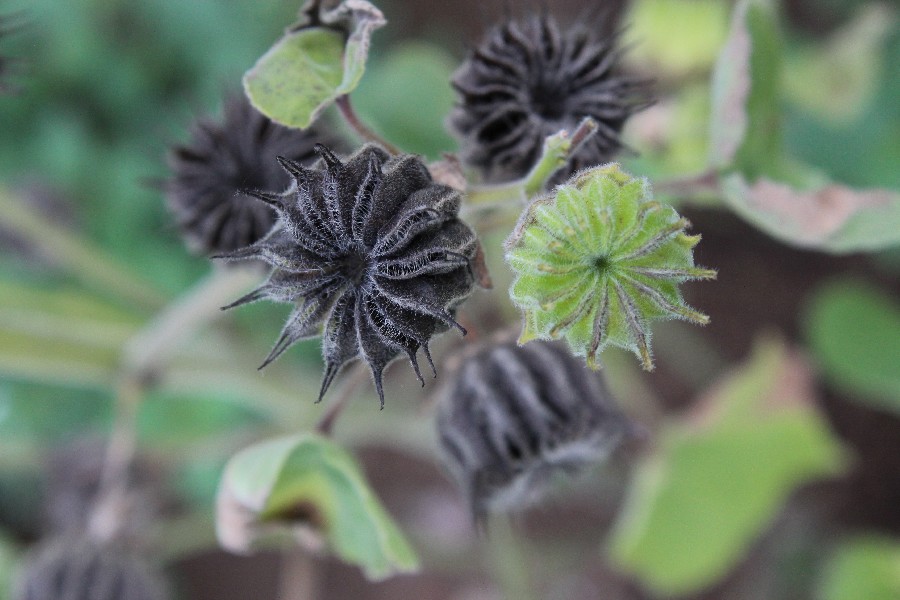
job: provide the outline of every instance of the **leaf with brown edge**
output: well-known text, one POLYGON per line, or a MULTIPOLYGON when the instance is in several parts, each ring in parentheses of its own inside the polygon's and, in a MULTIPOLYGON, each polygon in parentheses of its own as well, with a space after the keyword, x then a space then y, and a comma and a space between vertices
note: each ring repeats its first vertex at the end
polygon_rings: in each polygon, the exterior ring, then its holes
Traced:
POLYGON ((837 183, 830 183, 804 192, 787 184, 762 178, 750 184, 739 173, 724 177, 722 184, 726 204, 738 214, 773 237, 791 245, 835 253, 845 253, 876 250, 900 244, 900 194, 886 189, 857 190, 837 183))

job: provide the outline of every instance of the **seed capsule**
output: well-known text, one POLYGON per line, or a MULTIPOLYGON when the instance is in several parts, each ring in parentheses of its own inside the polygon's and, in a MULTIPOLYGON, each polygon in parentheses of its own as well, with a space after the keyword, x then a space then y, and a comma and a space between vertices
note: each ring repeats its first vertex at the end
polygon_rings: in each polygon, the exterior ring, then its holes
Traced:
POLYGON ((589 370, 559 343, 535 342, 521 347, 510 341, 483 347, 463 361, 454 380, 441 397, 437 420, 438 435, 445 463, 466 492, 475 521, 482 521, 489 511, 502 511, 528 505, 539 499, 554 473, 573 471, 603 459, 618 446, 630 429, 629 423, 619 411, 599 374, 589 370))
POLYGON ((140 558, 122 552, 115 547, 98 545, 83 538, 58 538, 46 542, 37 548, 34 555, 27 561, 15 600, 164 600, 169 597, 165 585, 140 558))
POLYGON ((579 24, 563 30, 550 15, 542 14, 525 19, 508 21, 494 28, 455 73, 452 82, 459 98, 450 120, 450 126, 461 140, 462 155, 466 162, 480 169, 488 181, 508 180, 524 176, 537 160, 545 139, 563 129, 573 130, 586 117, 594 118, 599 130, 576 154, 559 176, 563 179, 577 170, 609 161, 622 147, 619 135, 628 117, 651 104, 645 81, 621 73, 618 67, 620 55, 617 37, 598 34, 605 23, 579 24))

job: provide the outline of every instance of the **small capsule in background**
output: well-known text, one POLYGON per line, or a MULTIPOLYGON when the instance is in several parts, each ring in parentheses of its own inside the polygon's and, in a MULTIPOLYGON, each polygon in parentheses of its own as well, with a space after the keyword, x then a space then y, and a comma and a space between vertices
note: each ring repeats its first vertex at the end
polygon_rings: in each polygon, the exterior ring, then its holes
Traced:
POLYGON ((467 494, 475 522, 482 523, 488 512, 499 512, 527 506, 540 500, 552 477, 559 472, 570 473, 606 458, 634 430, 616 405, 600 374, 589 369, 560 343, 536 341, 520 347, 515 342, 501 343, 483 347, 464 359, 455 376, 440 398, 437 419, 438 437, 445 463, 467 494))
POLYGON ((66 536, 57 538, 51 538, 37 546, 25 563, 23 571, 14 600, 165 600, 170 597, 166 584, 149 566, 142 558, 123 551, 118 547, 111 544, 100 544, 80 536, 66 536))

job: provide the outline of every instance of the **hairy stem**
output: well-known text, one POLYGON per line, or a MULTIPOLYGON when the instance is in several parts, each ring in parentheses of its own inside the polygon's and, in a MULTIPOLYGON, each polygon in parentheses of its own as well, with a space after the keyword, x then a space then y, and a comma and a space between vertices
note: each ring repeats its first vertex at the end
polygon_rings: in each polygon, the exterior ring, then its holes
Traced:
POLYGON ((381 146, 391 154, 396 155, 401 154, 401 151, 395 146, 381 137, 363 122, 356 113, 351 103, 349 95, 342 95, 336 99, 336 104, 341 114, 349 126, 361 137, 366 141, 375 143, 381 146))
POLYGON ((472 207, 494 209, 499 207, 519 209, 533 197, 542 191, 551 177, 568 162, 571 158, 597 131, 597 122, 590 118, 585 118, 571 134, 566 129, 545 139, 541 156, 528 174, 522 179, 496 185, 474 186, 467 192, 466 207, 472 207))

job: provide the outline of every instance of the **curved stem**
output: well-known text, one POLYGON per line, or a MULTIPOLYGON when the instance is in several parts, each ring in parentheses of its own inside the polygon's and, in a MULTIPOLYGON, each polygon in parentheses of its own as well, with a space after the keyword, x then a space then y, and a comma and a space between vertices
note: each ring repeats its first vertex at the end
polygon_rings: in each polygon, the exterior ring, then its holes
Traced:
POLYGON ((356 113, 351 103, 349 95, 342 95, 336 99, 336 104, 339 109, 341 114, 350 127, 361 137, 367 141, 375 143, 381 146, 390 153, 394 155, 402 154, 399 149, 376 133, 363 122, 356 113))
POLYGON ((353 370, 346 379, 339 393, 315 427, 316 432, 326 436, 330 436, 333 430, 334 424, 359 386, 365 381, 368 370, 365 363, 360 362, 353 366, 353 370))
POLYGON ((546 138, 540 158, 528 174, 522 179, 496 185, 482 186, 474 186, 467 192, 467 206, 485 205, 489 207, 506 206, 513 204, 522 205, 543 190, 550 179, 596 132, 598 127, 597 122, 591 118, 584 118, 571 134, 564 130, 546 138))
POLYGON ((123 369, 140 379, 152 378, 156 371, 163 368, 182 342, 192 336, 204 325, 221 317, 221 307, 240 295, 260 279, 260 273, 257 269, 228 266, 216 268, 205 278, 161 312, 139 333, 127 344, 123 359, 123 369))
POLYGON ((81 280, 88 286, 140 307, 155 310, 164 305, 165 297, 148 283, 133 275, 99 249, 92 246, 73 233, 49 221, 36 211, 28 207, 24 201, 0 187, 0 224, 11 229, 50 261, 68 270, 72 275, 81 280))

